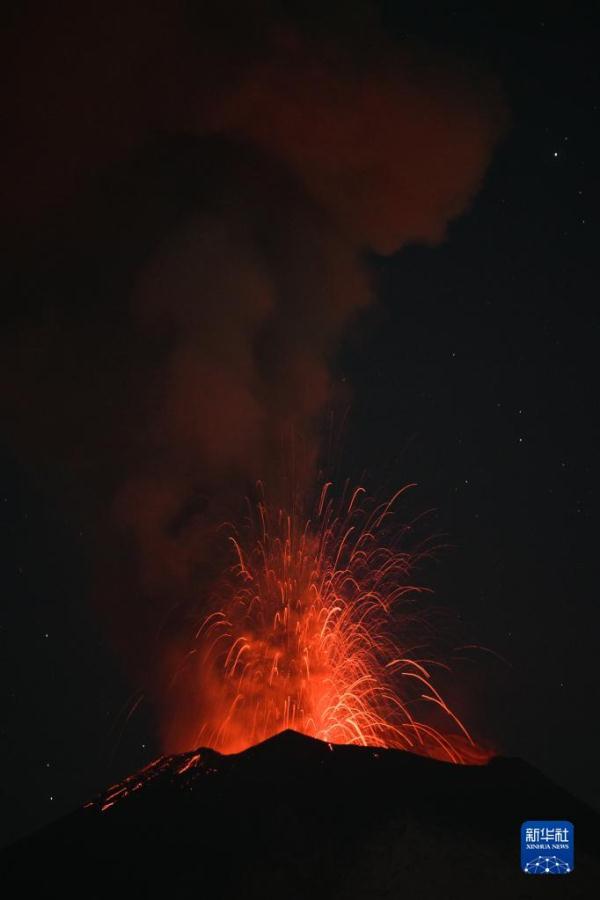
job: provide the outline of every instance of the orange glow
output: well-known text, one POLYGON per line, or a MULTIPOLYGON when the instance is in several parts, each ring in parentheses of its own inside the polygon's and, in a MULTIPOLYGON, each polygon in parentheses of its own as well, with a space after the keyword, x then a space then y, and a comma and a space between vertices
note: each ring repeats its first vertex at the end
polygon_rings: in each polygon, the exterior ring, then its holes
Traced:
POLYGON ((431 620, 420 601, 426 590, 413 584, 411 573, 415 562, 429 553, 427 547, 412 553, 402 547, 402 539, 412 528, 406 524, 389 540, 396 502, 408 485, 383 504, 374 504, 361 486, 336 504, 325 484, 312 520, 305 520, 293 512, 270 509, 264 500, 258 503, 244 537, 236 530, 230 537, 235 562, 219 587, 219 603, 202 623, 188 661, 202 705, 198 720, 186 732, 183 742, 188 749, 206 745, 225 753, 236 753, 289 727, 329 743, 399 748, 457 763, 485 763, 491 754, 479 747, 433 683, 432 671, 442 664, 430 658, 431 620))

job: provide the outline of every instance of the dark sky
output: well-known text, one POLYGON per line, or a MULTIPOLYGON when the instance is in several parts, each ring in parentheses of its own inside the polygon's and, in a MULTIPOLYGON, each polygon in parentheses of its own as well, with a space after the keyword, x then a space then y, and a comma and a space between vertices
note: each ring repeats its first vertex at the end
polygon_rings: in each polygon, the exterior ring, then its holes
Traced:
MULTIPOLYGON (((599 482, 593 454, 598 435, 596 388, 597 161, 600 108, 595 25, 579 12, 564 18, 531 12, 477 12, 468 4, 421 4, 417 12, 383 4, 384 31, 395 41, 408 35, 492 71, 504 87, 512 125, 495 150, 484 183, 470 210, 451 224, 441 246, 409 246, 387 257, 371 254, 369 263, 378 302, 347 328, 333 370, 351 389, 353 401, 335 467, 352 475, 364 471, 387 489, 410 480, 419 483, 412 501, 416 510, 434 508, 431 527, 451 544, 427 576, 441 602, 460 615, 471 638, 500 656, 482 652, 463 674, 470 690, 457 692, 454 704, 500 751, 524 757, 588 802, 600 804, 594 735, 599 697, 596 658, 598 624, 595 578, 595 512, 599 482)), ((4 814, 0 834, 4 841, 61 814, 156 755, 160 747, 152 710, 142 703, 126 721, 138 694, 90 600, 97 580, 97 493, 105 489, 105 471, 92 460, 85 478, 73 479, 69 456, 54 453, 54 428, 78 435, 77 406, 67 405, 63 414, 44 419, 43 432, 7 426, 2 439, 1 478, 3 601, 0 622, 0 788, 4 814)), ((97 299, 107 284, 124 292, 123 276, 144 253, 126 231, 110 243, 104 226, 85 223, 67 281, 59 275, 62 236, 89 202, 85 156, 77 189, 65 204, 51 206, 40 229, 28 229, 16 218, 10 238, 11 257, 4 268, 10 296, 5 331, 10 341, 24 322, 43 322, 46 335, 52 300, 65 285, 86 284, 87 298, 73 318, 101 334, 114 323, 97 299), (85 244, 98 234, 113 257, 89 262, 85 244)), ((188 201, 185 190, 165 173, 159 219, 165 233, 188 201)), ((129 197, 145 177, 127 137, 124 167, 109 189, 129 197)), ((10 29, 34 27, 35 6, 13 14, 10 29)), ((115 352, 115 390, 128 361, 126 338, 115 352)), ((28 383, 19 416, 40 416, 28 383)), ((338 12, 326 26, 343 31, 348 23, 338 12)), ((43 156, 32 178, 44 184, 43 156)), ((104 174, 94 159, 88 179, 104 174)), ((64 360, 54 355, 52 365, 60 371, 64 360)), ((126 385, 135 403, 135 379, 126 385)), ((73 254, 72 235, 63 253, 73 254)), ((85 350, 77 364, 85 372, 85 350)))

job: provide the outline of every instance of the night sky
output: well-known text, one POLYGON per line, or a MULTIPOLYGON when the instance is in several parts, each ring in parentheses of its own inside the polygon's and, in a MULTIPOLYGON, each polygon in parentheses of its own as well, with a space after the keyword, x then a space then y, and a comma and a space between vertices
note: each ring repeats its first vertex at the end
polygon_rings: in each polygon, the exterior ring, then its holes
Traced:
MULTIPOLYGON (((600 106, 595 25, 584 13, 484 12, 469 4, 420 4, 417 12, 389 2, 381 7, 383 29, 391 41, 413 38, 493 74, 502 86, 510 116, 472 206, 449 225, 444 242, 434 247, 410 242, 397 253, 367 256, 377 301, 345 327, 331 365, 335 380, 349 389, 349 410, 336 453, 335 470, 388 490, 413 480, 412 511, 429 510, 428 525, 448 546, 421 578, 435 588, 437 600, 461 619, 467 640, 488 649, 470 656, 452 700, 459 713, 500 752, 523 757, 592 805, 600 806, 596 743, 598 612, 595 581, 598 477, 594 455, 598 434, 597 378, 597 171, 600 106)), ((139 689, 93 602, 98 580, 98 498, 110 480, 96 459, 74 473, 71 457, 56 451, 55 427, 77 442, 79 404, 66 402, 61 414, 39 417, 47 377, 57 409, 55 373, 44 368, 21 386, 13 359, 6 371, 0 471, 1 484, 3 601, 0 619, 0 761, 1 841, 10 840, 75 807, 108 784, 151 760, 160 750, 154 709, 139 699, 139 689)), ((150 240, 129 235, 144 231, 145 200, 123 227, 123 237, 108 240, 111 224, 91 222, 97 191, 130 198, 144 182, 144 161, 134 136, 127 135, 115 161, 79 149, 67 128, 61 150, 82 155, 72 192, 49 202, 33 225, 31 197, 12 188, 10 169, 4 168, 13 218, 1 223, 9 252, 4 267, 6 306, 3 353, 34 323, 33 355, 64 320, 52 312, 70 290, 77 298, 73 336, 90 327, 101 343, 116 319, 103 312, 102 293, 117 284, 122 295, 150 240), (86 242, 97 239, 109 251, 101 260, 88 253, 86 242), (62 238, 84 216, 79 242, 62 238), (65 277, 63 255, 73 260, 65 277)), ((178 178, 173 179, 159 149, 151 151, 165 197, 149 212, 167 235, 188 203, 183 171, 194 151, 182 148, 178 178)), ((15 124, 14 158, 36 159, 34 180, 38 193, 55 178, 42 147, 36 156, 15 124)), ((10 43, 40 28, 34 3, 5 14, 10 43)), ((109 362, 111 388, 117 393, 129 363, 126 336, 109 362)), ((91 378, 82 349, 64 378, 91 378)), ((18 52, 11 55, 5 84, 23 84, 18 52)), ((345 31, 351 12, 328 14, 326 29, 345 31)), ((97 454, 120 460, 109 434, 97 454)), ((64 355, 54 351, 50 368, 63 371, 64 355)), ((85 57, 93 69, 101 55, 100 45, 85 57)), ((127 377, 128 402, 135 403, 135 379, 127 377)), ((104 543, 103 562, 110 556, 114 578, 113 545, 104 543)), ((93 131, 94 115, 88 108, 84 128, 93 131)), ((115 66, 116 85, 128 75, 115 66)), ((119 109, 110 125, 120 131, 119 109)), ((117 602, 127 603, 128 582, 117 602)), ((70 348, 68 332, 57 346, 70 348)), ((38 76, 52 58, 51 45, 38 76)), ((89 403, 102 404, 101 389, 89 403)))

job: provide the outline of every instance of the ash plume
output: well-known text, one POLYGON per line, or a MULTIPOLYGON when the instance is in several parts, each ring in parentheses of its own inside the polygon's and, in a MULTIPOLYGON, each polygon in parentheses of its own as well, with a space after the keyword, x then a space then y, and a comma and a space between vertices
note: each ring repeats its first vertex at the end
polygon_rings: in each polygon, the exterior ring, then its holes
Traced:
POLYGON ((334 14, 300 13, 290 4, 196 5, 127 1, 84 10, 80 3, 25 8, 10 21, 4 58, 19 75, 6 97, 11 136, 1 151, 8 180, 1 226, 16 263, 8 275, 2 406, 6 433, 23 458, 52 469, 77 495, 87 497, 97 534, 98 562, 94 596, 134 677, 152 696, 163 692, 164 679, 217 556, 216 527, 248 485, 262 478, 278 492, 291 482, 302 492, 318 458, 321 417, 335 397, 331 368, 343 330, 373 302, 367 253, 392 254, 409 242, 438 243, 451 220, 469 208, 507 118, 495 83, 456 60, 438 58, 414 43, 386 38, 371 8, 354 4, 342 30, 334 14))

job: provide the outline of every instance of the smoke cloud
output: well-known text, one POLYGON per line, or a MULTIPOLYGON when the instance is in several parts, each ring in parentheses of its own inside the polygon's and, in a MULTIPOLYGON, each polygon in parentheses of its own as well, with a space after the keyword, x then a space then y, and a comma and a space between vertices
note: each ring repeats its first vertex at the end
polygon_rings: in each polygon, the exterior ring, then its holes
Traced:
POLYGON ((12 74, 6 103, 12 136, 1 151, 9 181, 1 226, 17 261, 9 280, 2 402, 6 433, 24 455, 60 474, 62 481, 89 500, 97 530, 98 576, 94 594, 136 679, 155 695, 201 592, 218 558, 216 527, 249 485, 262 478, 275 492, 305 487, 318 457, 321 417, 334 400, 332 364, 343 331, 373 300, 366 254, 392 254, 409 242, 437 243, 475 196, 506 118, 496 85, 454 60, 440 59, 408 41, 391 42, 370 10, 358 4, 328 16, 294 12, 290 4, 188 5, 176 2, 145 4, 122 1, 94 6, 64 3, 25 8, 10 23, 5 59, 12 74))

